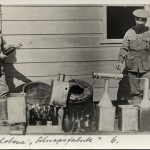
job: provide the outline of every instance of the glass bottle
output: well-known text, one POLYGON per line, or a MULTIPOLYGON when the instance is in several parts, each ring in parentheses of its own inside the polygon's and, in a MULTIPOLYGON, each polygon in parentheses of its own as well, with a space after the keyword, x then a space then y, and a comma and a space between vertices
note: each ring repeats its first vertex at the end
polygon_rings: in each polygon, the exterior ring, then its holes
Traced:
POLYGON ((90 123, 89 114, 86 114, 84 125, 85 132, 86 131, 90 131, 90 123))
POLYGON ((46 114, 46 108, 47 107, 43 106, 42 117, 42 125, 47 125, 46 114))
POLYGON ((74 110, 72 110, 71 115, 71 123, 73 126, 74 120, 75 122, 74 110))
POLYGON ((50 106, 47 106, 45 112, 47 121, 52 121, 52 110, 50 106))
POLYGON ((53 106, 53 110, 52 121, 52 125, 58 125, 58 107, 57 106, 53 106))
POLYGON ((71 120, 68 113, 68 109, 66 108, 64 111, 64 115, 62 125, 63 130, 66 132, 72 131, 71 130, 71 120))
POLYGON ((52 109, 54 107, 51 106, 47 107, 49 108, 48 112, 49 116, 49 121, 52 121, 53 112, 52 109))
POLYGON ((80 126, 83 130, 84 128, 84 115, 82 110, 81 113, 80 122, 80 126))
POLYGON ((80 126, 80 122, 79 117, 79 113, 77 113, 77 116, 75 122, 77 122, 77 127, 79 130, 80 126))
POLYGON ((96 119, 95 110, 94 112, 92 120, 91 118, 90 128, 92 132, 95 132, 96 130, 96 119))
POLYGON ((76 117, 73 124, 72 129, 73 132, 77 131, 77 130, 79 126, 79 122, 78 113, 76 113, 76 117))
POLYGON ((36 125, 36 119, 35 110, 35 106, 33 104, 32 107, 29 112, 29 125, 36 125))
POLYGON ((39 105, 37 108, 37 114, 36 125, 42 125, 42 120, 41 107, 39 105))

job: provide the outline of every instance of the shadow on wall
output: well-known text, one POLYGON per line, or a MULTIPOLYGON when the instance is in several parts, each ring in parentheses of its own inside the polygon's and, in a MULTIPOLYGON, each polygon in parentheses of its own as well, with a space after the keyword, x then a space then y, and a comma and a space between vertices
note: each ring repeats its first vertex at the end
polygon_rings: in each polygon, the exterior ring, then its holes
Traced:
POLYGON ((118 91, 117 94, 117 100, 131 100, 132 99, 130 87, 129 82, 127 71, 124 69, 122 73, 124 75, 122 80, 120 80, 119 85, 118 91))
POLYGON ((16 51, 14 52, 8 56, 7 60, 9 60, 12 62, 8 64, 6 62, 4 69, 6 78, 6 82, 9 88, 9 91, 12 93, 17 93, 22 92, 23 86, 27 83, 31 82, 31 80, 27 78, 17 70, 14 66, 14 62, 17 62, 16 55, 16 51), (16 86, 14 82, 14 78, 15 78, 23 82, 24 82, 24 83, 18 86, 16 86))

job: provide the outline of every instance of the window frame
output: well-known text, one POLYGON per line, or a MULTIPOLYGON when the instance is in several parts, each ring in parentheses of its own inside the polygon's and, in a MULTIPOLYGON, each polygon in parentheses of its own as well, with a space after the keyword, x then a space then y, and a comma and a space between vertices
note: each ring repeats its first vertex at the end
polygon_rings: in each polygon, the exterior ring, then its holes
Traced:
POLYGON ((110 6, 123 6, 127 7, 129 6, 136 7, 140 7, 138 6, 143 7, 145 8, 143 9, 147 9, 147 7, 150 7, 144 4, 135 4, 137 5, 129 4, 125 5, 119 4, 114 4, 116 5, 113 4, 111 5, 103 5, 103 41, 102 39, 100 44, 121 44, 122 43, 122 39, 107 39, 107 7, 110 6))

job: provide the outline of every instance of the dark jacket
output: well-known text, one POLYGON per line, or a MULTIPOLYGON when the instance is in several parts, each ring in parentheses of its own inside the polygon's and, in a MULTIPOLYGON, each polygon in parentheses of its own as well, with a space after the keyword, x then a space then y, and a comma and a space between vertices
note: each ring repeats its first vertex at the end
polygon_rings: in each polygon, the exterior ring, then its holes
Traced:
POLYGON ((132 27, 134 28, 129 29, 126 33, 123 39, 123 41, 122 46, 121 46, 118 60, 123 63, 125 59, 125 68, 130 71, 135 72, 146 72, 150 70, 150 31, 148 27, 145 27, 141 30, 140 30, 136 27, 132 27))

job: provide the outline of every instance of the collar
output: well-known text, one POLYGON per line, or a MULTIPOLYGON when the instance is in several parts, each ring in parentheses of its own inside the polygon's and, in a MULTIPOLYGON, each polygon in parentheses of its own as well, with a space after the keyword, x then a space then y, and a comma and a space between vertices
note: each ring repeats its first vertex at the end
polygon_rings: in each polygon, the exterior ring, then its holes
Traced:
POLYGON ((145 26, 142 28, 140 28, 136 26, 132 28, 136 33, 137 34, 141 34, 149 30, 149 27, 145 26))

